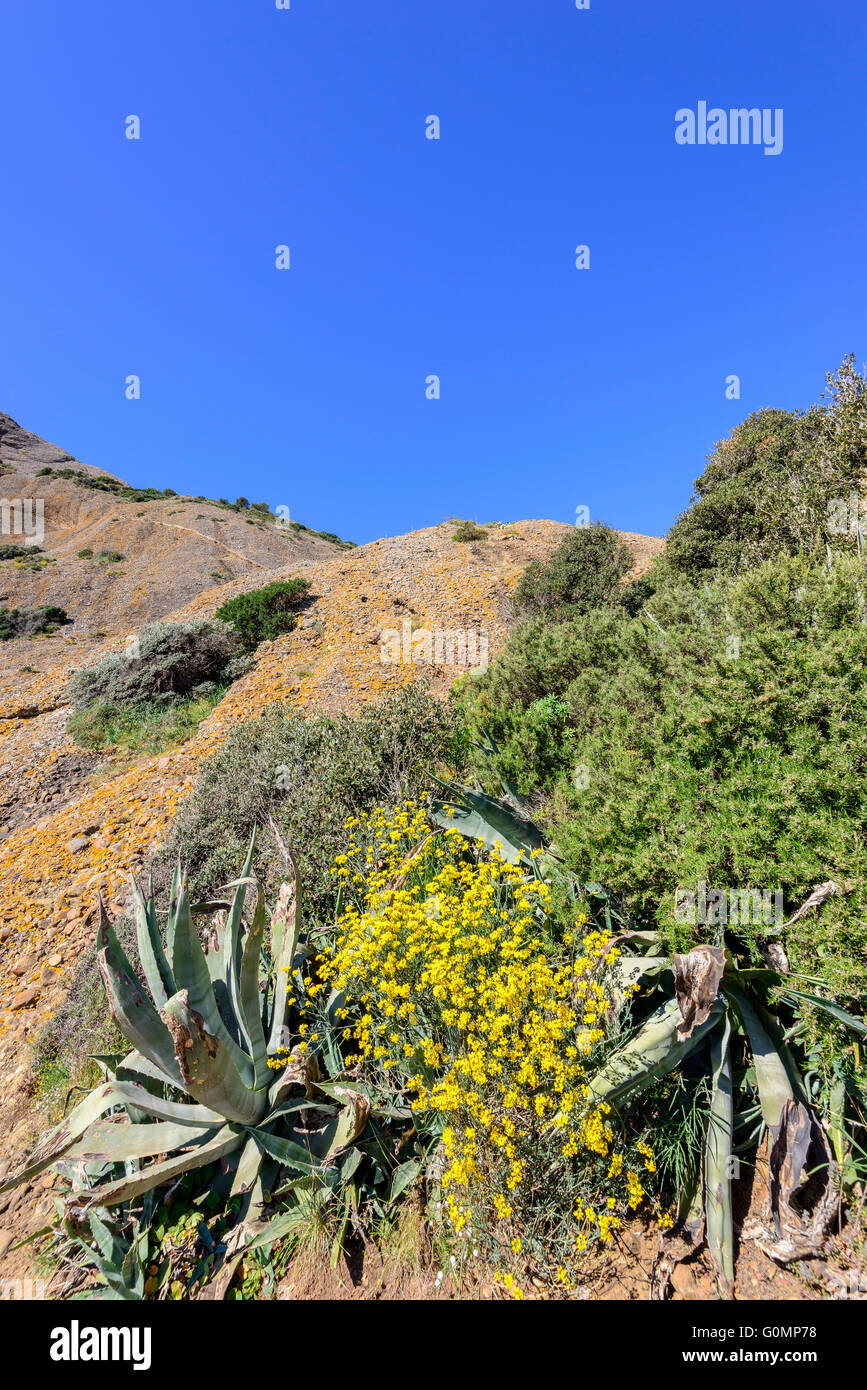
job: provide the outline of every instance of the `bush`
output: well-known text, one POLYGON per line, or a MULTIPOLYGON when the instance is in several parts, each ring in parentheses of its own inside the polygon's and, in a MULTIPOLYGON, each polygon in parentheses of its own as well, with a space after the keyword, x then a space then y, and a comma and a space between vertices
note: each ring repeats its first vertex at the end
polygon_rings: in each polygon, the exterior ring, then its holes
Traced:
POLYGON ((696 483, 691 507, 679 517, 669 535, 666 556, 671 565, 693 577, 716 568, 736 573, 783 553, 824 553, 825 545, 852 550, 856 544, 852 532, 840 527, 838 513, 848 511, 852 494, 858 495, 867 476, 867 380, 858 374, 850 355, 835 374, 828 377, 829 389, 825 402, 803 413, 764 409, 753 414, 719 444, 696 483))
MULTIPOLYGON (((677 946, 695 938, 696 928, 675 920, 675 888, 782 889, 787 916, 805 901, 815 885, 831 880, 858 890, 830 899, 819 918, 810 913, 786 934, 793 967, 822 978, 837 998, 867 988, 867 932, 858 903, 867 875, 863 786, 867 765, 867 623, 867 571, 855 557, 838 555, 831 566, 786 556, 737 578, 723 577, 698 589, 663 570, 645 620, 604 609, 564 624, 532 623, 517 632, 489 669, 468 691, 477 728, 486 727, 501 747, 496 769, 525 792, 541 787, 545 818, 574 871, 621 894, 629 911, 654 920, 677 946)), ((759 924, 735 932, 750 947, 763 935, 759 924)))
POLYGON ((195 694, 207 682, 231 683, 249 667, 240 640, 226 623, 196 619, 182 622, 157 622, 142 629, 133 654, 117 654, 106 657, 95 666, 77 671, 69 681, 68 694, 77 710, 98 701, 116 711, 147 700, 168 704, 195 694))
POLYGON ((35 609, 8 609, 0 606, 0 641, 11 640, 18 637, 29 637, 54 633, 58 627, 71 622, 64 609, 50 605, 35 609))
POLYGON ((0 545, 0 561, 10 560, 27 559, 42 553, 40 546, 24 546, 14 543, 4 543, 0 545))
POLYGON ((616 603, 621 591, 621 580, 634 565, 632 553, 616 532, 606 525, 594 521, 590 526, 573 528, 545 563, 533 560, 522 575, 515 590, 514 602, 518 611, 532 617, 543 615, 563 617, 578 615, 599 607, 616 603))
POLYGON ((181 849, 195 893, 210 893, 230 876, 255 824, 262 827, 258 842, 257 867, 269 892, 275 889, 285 868, 266 821, 272 814, 298 858, 306 895, 305 913, 320 921, 333 920, 336 885, 331 866, 345 839, 345 820, 377 805, 391 805, 430 786, 424 770, 446 760, 459 765, 463 759, 460 716, 417 684, 356 715, 316 715, 306 718, 275 705, 262 718, 236 727, 205 769, 194 793, 183 803, 166 852, 159 859, 167 876, 181 849))
POLYGON ((308 580, 298 578, 287 581, 276 581, 257 590, 242 594, 228 601, 217 610, 216 618, 233 626, 248 650, 253 650, 261 642, 272 639, 295 628, 296 612, 301 597, 311 588, 308 580))
POLYGON ((487 539, 488 532, 481 528, 473 521, 466 520, 461 522, 452 537, 453 541, 462 543, 480 541, 487 539))
POLYGON ((115 550, 109 549, 98 551, 97 558, 98 562, 110 564, 120 563, 124 561, 126 557, 121 553, 115 550))
POLYGON ((78 552, 78 558, 87 559, 92 558, 94 551, 90 548, 84 548, 78 552))

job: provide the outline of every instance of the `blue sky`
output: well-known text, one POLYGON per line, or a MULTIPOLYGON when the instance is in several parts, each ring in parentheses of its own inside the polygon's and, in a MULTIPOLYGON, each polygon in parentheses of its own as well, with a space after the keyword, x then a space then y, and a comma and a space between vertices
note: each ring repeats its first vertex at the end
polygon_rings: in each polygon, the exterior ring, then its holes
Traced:
POLYGON ((293 518, 361 542, 437 523, 445 517, 574 519, 577 505, 623 529, 662 535, 683 506, 713 444, 756 407, 807 407, 847 351, 867 360, 863 71, 867 17, 862 1, 744 0, 712 5, 562 0, 295 0, 283 11, 272 0, 0 1, 3 80, 0 89, 0 407, 34 431, 134 483, 287 506, 293 518), (674 139, 676 110, 709 106, 784 109, 784 150, 774 157, 755 146, 679 146, 674 139), (575 269, 576 245, 590 245, 590 269, 575 269), (291 269, 275 268, 275 247, 290 246, 291 269), (141 400, 126 400, 125 379, 140 376, 141 400), (141 118, 141 140, 125 138, 127 116, 141 118), (740 400, 725 399, 728 375, 741 377, 740 400), (440 376, 441 399, 426 399, 426 378, 440 376), (441 139, 427 140, 425 121, 439 115, 441 139))

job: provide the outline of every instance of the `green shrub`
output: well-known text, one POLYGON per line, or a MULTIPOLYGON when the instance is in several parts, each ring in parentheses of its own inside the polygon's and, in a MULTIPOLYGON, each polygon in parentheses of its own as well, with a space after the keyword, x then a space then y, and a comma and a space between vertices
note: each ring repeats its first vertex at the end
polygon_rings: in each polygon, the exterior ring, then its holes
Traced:
MULTIPOLYGON (((621 894, 628 910, 662 925, 676 945, 707 929, 676 923, 675 888, 782 889, 787 916, 804 902, 815 885, 831 880, 855 890, 830 899, 819 918, 811 913, 787 933, 792 965, 823 979, 838 997, 867 989, 867 929, 862 920, 867 858, 863 786, 867 765, 867 572, 857 558, 838 554, 831 565, 786 556, 738 577, 721 577, 698 588, 661 567, 646 618, 632 619, 621 611, 599 610, 562 624, 531 623, 519 630, 467 694, 477 728, 488 728, 500 748, 496 769, 525 792, 541 789, 545 819, 574 871, 621 894)), ((755 927, 738 935, 751 945, 762 932, 755 927)))
POLYGON ((93 667, 80 670, 73 675, 68 686, 69 697, 78 711, 96 701, 117 711, 144 701, 168 704, 210 691, 210 683, 229 684, 249 667, 239 638, 228 625, 218 621, 195 619, 182 622, 157 622, 142 629, 134 648, 127 653, 110 655, 93 667))
POLYGON ((481 528, 473 521, 466 520, 461 521, 453 535, 453 541, 462 543, 480 541, 487 539, 488 532, 481 528))
POLYGON ((585 613, 597 607, 617 603, 621 590, 621 581, 633 565, 632 553, 616 532, 606 525, 594 521, 591 525, 572 529, 546 562, 532 561, 522 575, 516 588, 514 599, 517 610, 530 617, 556 615, 561 618, 585 613))
POLYGON ((123 562, 126 557, 121 553, 112 549, 106 549, 98 552, 97 557, 98 562, 109 564, 114 564, 123 562))
POLYGON ((20 637, 30 637, 54 633, 58 627, 71 621, 64 610, 59 607, 50 605, 35 609, 10 609, 0 606, 0 642, 20 637))
POLYGON ((16 543, 4 543, 0 545, 0 561, 26 559, 42 553, 40 546, 22 546, 16 543))
POLYGON ((825 402, 801 413, 766 409, 752 414, 718 445, 697 483, 691 507, 679 517, 668 537, 666 556, 673 567, 695 576, 716 568, 736 573, 783 553, 824 553, 825 546, 854 549, 854 532, 840 527, 833 510, 847 512, 853 494, 856 501, 867 477, 867 381, 855 371, 851 355, 829 378, 825 402))
POLYGON ((233 626, 248 650, 253 650, 261 642, 272 639, 294 628, 299 601, 310 589, 309 581, 298 578, 287 581, 275 581, 260 589, 239 595, 223 604, 217 611, 216 618, 233 626))
POLYGON ((94 551, 90 548, 84 548, 78 552, 78 558, 87 559, 92 558, 94 551))

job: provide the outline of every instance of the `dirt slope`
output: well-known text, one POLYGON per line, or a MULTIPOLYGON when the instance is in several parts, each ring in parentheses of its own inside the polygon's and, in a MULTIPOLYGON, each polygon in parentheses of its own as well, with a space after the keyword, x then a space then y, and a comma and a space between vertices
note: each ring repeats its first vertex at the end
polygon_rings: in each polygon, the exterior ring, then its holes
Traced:
MULTIPOLYGON (((64 633, 75 638, 127 632, 173 611, 210 586, 247 577, 266 583, 273 572, 290 566, 300 573, 342 551, 333 543, 227 507, 178 497, 144 501, 125 500, 69 479, 39 474, 43 468, 80 470, 90 477, 118 477, 82 464, 58 448, 21 429, 11 417, 0 413, 0 496, 8 502, 20 498, 30 502, 35 519, 37 502, 43 504, 45 535, 41 549, 51 560, 38 574, 16 561, 0 562, 0 604, 14 608, 56 604, 65 610, 74 623, 64 633), (104 550, 124 556, 121 563, 107 563, 96 558, 104 550), (94 553, 81 559, 84 549, 94 553)), ((24 542, 22 535, 0 535, 0 541, 24 542)))

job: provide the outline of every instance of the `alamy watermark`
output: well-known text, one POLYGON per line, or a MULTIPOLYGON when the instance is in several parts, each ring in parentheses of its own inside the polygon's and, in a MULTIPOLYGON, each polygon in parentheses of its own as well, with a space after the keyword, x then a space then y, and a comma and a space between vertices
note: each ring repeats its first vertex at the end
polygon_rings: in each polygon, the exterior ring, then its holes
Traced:
POLYGON ((489 644, 487 630, 467 629, 432 630, 422 627, 414 629, 409 619, 404 619, 401 629, 384 629, 380 635, 380 658, 383 664, 400 665, 443 665, 475 668, 483 674, 488 668, 489 644))
POLYGON ((779 155, 783 149, 783 108, 757 108, 708 108, 708 102, 698 101, 697 110, 682 108, 675 113, 675 141, 681 145, 763 145, 765 155, 779 155))
POLYGON ((0 498, 0 533, 4 536, 20 536, 26 545, 41 546, 45 536, 44 515, 44 499, 29 499, 19 498, 11 500, 0 498))
POLYGON ((851 492, 848 497, 838 497, 830 500, 827 507, 827 529, 830 534, 841 535, 850 534, 854 536, 867 537, 867 500, 861 498, 857 492, 851 492))
POLYGON ((780 925, 785 919, 782 889, 732 888, 709 888, 705 882, 699 882, 696 893, 679 887, 675 891, 675 920, 680 923, 722 925, 780 925))

